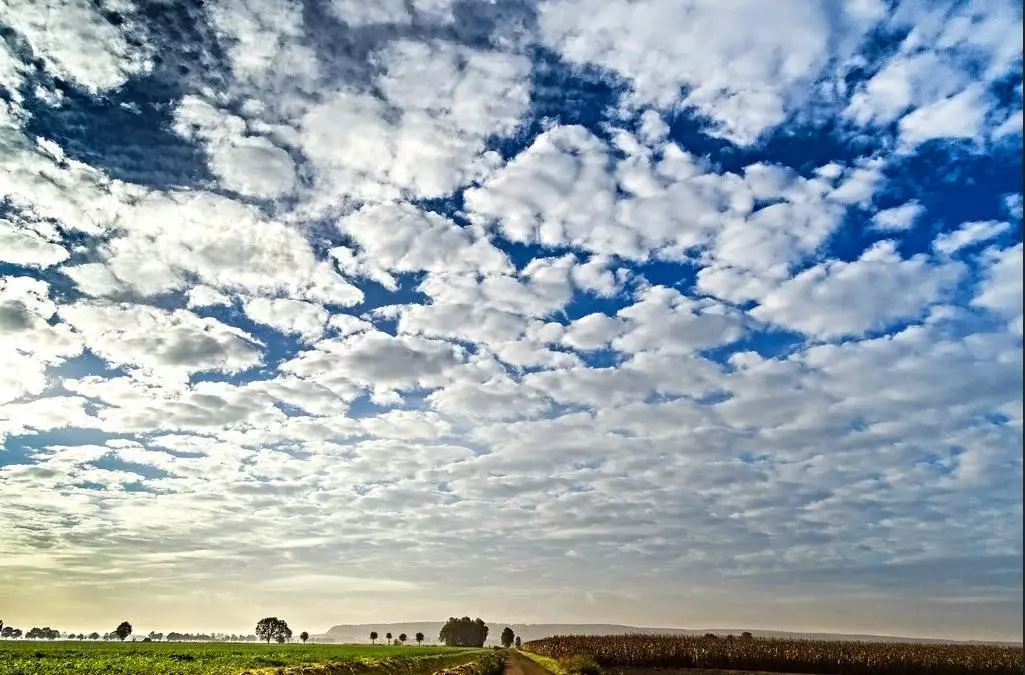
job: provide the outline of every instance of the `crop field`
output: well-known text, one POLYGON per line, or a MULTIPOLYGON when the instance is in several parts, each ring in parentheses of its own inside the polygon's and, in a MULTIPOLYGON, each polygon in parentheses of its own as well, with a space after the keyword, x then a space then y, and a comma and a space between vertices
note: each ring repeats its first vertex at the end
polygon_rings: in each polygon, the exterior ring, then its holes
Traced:
POLYGON ((489 654, 486 650, 439 647, 408 647, 360 645, 335 645, 204 643, 148 643, 0 641, 0 675, 241 675, 245 673, 270 674, 280 672, 300 671, 299 666, 324 666, 306 672, 321 672, 333 675, 425 675, 469 663, 489 654))
MULTIPOLYGON (((628 635, 624 636, 558 636, 525 643, 523 649, 564 664, 576 656, 591 656, 604 671, 618 671, 624 675, 642 675, 631 671, 646 669, 714 669, 826 675, 1020 675, 1023 671, 1022 648, 963 644, 927 644, 724 638, 663 635, 628 635)), ((572 668, 561 668, 568 673, 572 668)))

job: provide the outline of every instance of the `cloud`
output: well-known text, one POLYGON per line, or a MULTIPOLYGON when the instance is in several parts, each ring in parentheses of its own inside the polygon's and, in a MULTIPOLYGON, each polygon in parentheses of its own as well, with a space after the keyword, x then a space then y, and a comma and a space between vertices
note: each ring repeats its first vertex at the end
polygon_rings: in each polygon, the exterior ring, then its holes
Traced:
POLYGON ((442 42, 426 43, 396 41, 373 57, 383 70, 375 83, 383 98, 347 89, 330 92, 302 118, 300 145, 317 171, 318 189, 327 197, 349 196, 359 200, 441 196, 478 176, 496 162, 495 158, 483 155, 485 135, 511 133, 527 105, 528 63, 522 57, 468 49, 442 42))
POLYGON ((985 308, 1009 319, 1011 330, 1022 336, 1022 299, 1023 295, 1022 284, 1022 244, 1018 245, 1004 249, 991 249, 986 252, 986 265, 984 269, 984 278, 971 304, 985 308))
POLYGON ((211 167, 225 187, 243 194, 269 198, 280 197, 292 192, 296 184, 295 165, 288 153, 263 136, 247 135, 247 125, 244 119, 217 109, 197 97, 190 96, 183 99, 176 112, 176 126, 182 135, 204 139, 210 157, 211 167))
POLYGON ((102 7, 112 14, 105 15, 95 5, 79 0, 64 0, 57 6, 43 6, 6 1, 2 4, 6 23, 26 39, 46 70, 95 91, 112 89, 124 83, 129 76, 145 72, 150 67, 149 54, 127 38, 128 30, 138 23, 129 6, 102 7), (128 21, 127 25, 120 27, 111 20, 111 16, 118 17, 118 22, 128 21))
POLYGON ((958 138, 973 139, 981 136, 984 128, 987 107, 981 87, 970 87, 955 95, 915 110, 899 121, 901 146, 907 150, 930 140, 945 138, 958 138))
POLYGON ((744 3, 728 8, 708 2, 671 3, 661 1, 597 3, 586 0, 562 0, 543 3, 539 20, 543 39, 571 62, 599 64, 628 78, 638 99, 667 109, 676 104, 694 107, 711 120, 711 131, 745 145, 784 120, 789 103, 805 94, 802 90, 818 77, 820 69, 832 57, 841 57, 856 44, 856 37, 870 25, 875 12, 864 12, 868 5, 846 7, 839 13, 834 41, 827 40, 831 17, 817 3, 801 2, 788 6, 785 17, 772 17, 779 30, 765 31, 765 7, 757 3, 744 3))
POLYGON ((238 372, 261 362, 261 346, 246 333, 211 318, 201 318, 185 310, 168 311, 142 305, 78 302, 60 307, 59 315, 83 340, 88 348, 112 364, 137 368, 164 379, 182 378, 192 373, 207 371, 238 372))
POLYGON ((1010 229, 1010 224, 1006 222, 994 221, 975 221, 962 224, 959 229, 949 233, 942 234, 934 241, 934 247, 939 253, 951 254, 984 241, 997 237, 1010 229))
POLYGON ((66 260, 70 256, 65 248, 57 243, 60 239, 59 233, 51 224, 43 222, 30 223, 17 217, 0 219, 0 261, 28 267, 50 267, 66 260))
POLYGON ((876 229, 889 232, 909 230, 925 211, 919 203, 912 201, 899 206, 882 210, 875 214, 872 219, 876 229))
POLYGON ((956 263, 931 264, 925 256, 917 256, 907 260, 901 258, 892 242, 881 242, 864 253, 859 260, 852 262, 828 261, 804 271, 761 299, 759 306, 750 313, 755 317, 825 339, 855 335, 882 328, 898 320, 917 318, 928 305, 942 300, 945 293, 954 287, 964 273, 963 267, 956 263))
POLYGON ((244 307, 247 316, 257 322, 271 326, 285 333, 299 334, 304 340, 313 341, 322 334, 329 315, 323 307, 313 303, 285 298, 275 299, 255 298, 245 302, 244 307))

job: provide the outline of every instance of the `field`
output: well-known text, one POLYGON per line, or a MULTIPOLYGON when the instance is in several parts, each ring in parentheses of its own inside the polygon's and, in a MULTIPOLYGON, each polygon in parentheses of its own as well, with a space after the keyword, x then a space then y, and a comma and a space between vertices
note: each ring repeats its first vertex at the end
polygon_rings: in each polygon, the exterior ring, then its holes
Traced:
POLYGON ((473 661, 489 653, 484 650, 437 647, 351 645, 251 644, 214 643, 64 642, 9 641, 0 641, 0 675, 240 675, 248 672, 275 673, 280 669, 318 664, 330 664, 332 668, 320 671, 348 675, 359 675, 372 672, 376 675, 425 675, 473 661))
POLYGON ((591 656, 603 670, 626 675, 643 675, 642 670, 714 669, 826 675, 1021 675, 1023 669, 1022 648, 963 644, 917 644, 765 639, 716 638, 667 635, 629 635, 625 636, 558 636, 524 643, 524 650, 555 660, 562 672, 570 673, 574 669, 565 666, 573 656, 591 656))

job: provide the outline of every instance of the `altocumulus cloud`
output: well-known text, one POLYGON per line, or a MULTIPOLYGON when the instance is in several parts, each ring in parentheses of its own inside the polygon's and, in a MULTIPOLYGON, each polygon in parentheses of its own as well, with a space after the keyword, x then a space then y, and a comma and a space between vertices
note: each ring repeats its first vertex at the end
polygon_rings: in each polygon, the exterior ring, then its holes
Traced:
POLYGON ((16 621, 88 627, 140 606, 139 625, 240 630, 263 610, 321 627, 337 621, 420 619, 473 611, 512 621, 614 621, 650 625, 727 625, 1020 639, 1022 528, 1022 7, 1013 1, 795 0, 786 3, 659 0, 421 0, 369 3, 346 0, 63 1, 0 0, 0 515, 0 601, 16 621))

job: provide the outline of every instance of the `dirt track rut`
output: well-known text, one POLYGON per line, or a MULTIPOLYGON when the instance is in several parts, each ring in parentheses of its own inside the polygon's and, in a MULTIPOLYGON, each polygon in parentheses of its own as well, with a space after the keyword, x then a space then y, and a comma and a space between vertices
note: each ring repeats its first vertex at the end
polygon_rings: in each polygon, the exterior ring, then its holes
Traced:
POLYGON ((506 659, 504 669, 504 675, 552 675, 549 671, 545 670, 533 661, 511 649, 506 659))

